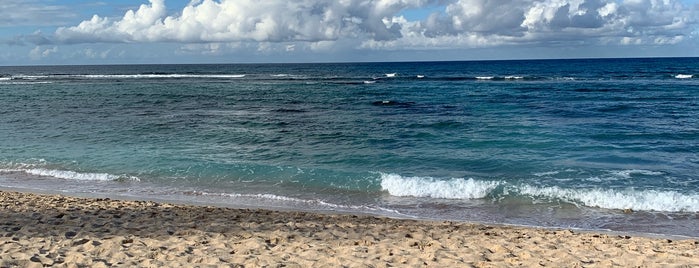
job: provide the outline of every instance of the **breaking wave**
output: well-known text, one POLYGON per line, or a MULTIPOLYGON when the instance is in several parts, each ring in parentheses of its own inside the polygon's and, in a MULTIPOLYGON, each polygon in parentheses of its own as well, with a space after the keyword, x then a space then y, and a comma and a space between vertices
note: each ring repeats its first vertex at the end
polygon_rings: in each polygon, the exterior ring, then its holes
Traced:
MULTIPOLYGON (((682 193, 674 191, 623 189, 584 188, 540 187, 523 184, 513 184, 502 181, 491 181, 461 178, 441 179, 426 177, 405 177, 395 174, 382 174, 380 183, 383 191, 387 191, 390 195, 402 197, 421 197, 445 199, 498 199, 508 197, 516 198, 520 197, 531 198, 536 201, 562 201, 584 206, 608 209, 630 209, 640 211, 688 212, 699 212, 699 193, 682 193)), ((655 172, 642 170, 619 171, 619 176, 628 176, 628 174, 656 174, 655 172)))
POLYGON ((568 189, 557 187, 535 187, 526 185, 519 187, 518 192, 523 195, 527 195, 535 197, 562 200, 591 207, 595 207, 609 209, 629 209, 643 211, 687 212, 699 212, 699 194, 684 194, 673 191, 643 190, 627 189, 568 189))
POLYGON ((396 196, 403 196, 424 197, 450 199, 477 199, 486 197, 492 191, 502 182, 484 181, 479 181, 472 179, 457 178, 446 180, 440 180, 435 178, 425 177, 404 177, 394 174, 381 174, 381 188, 390 194, 396 196))
POLYGON ((137 177, 133 176, 121 175, 116 175, 105 173, 84 173, 72 171, 62 170, 56 170, 40 168, 30 168, 26 169, 0 169, 0 173, 15 173, 19 172, 31 175, 46 177, 51 177, 61 179, 71 180, 90 181, 133 181, 137 182, 141 180, 137 177))

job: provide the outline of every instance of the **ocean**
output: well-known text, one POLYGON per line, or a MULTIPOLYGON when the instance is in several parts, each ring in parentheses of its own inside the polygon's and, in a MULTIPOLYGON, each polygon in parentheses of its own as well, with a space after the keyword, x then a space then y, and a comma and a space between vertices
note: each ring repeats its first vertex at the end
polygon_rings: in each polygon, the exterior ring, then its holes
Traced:
POLYGON ((366 214, 413 219, 469 221, 486 223, 646 233, 699 237, 699 58, 651 58, 643 59, 597 59, 375 63, 61 66, 0 67, 0 188, 99 197, 153 200, 232 207, 366 214))

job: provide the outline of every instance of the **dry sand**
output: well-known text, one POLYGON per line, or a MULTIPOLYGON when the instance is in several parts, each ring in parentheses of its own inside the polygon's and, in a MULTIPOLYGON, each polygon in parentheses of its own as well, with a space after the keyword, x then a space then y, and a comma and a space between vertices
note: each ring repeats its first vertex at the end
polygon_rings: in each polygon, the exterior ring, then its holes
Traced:
POLYGON ((9 192, 0 192, 0 267, 134 267, 343 267, 503 267, 514 266, 535 267, 539 266, 558 267, 674 267, 699 267, 699 241, 695 239, 676 240, 611 234, 462 223, 403 220, 351 215, 329 215, 299 212, 284 212, 166 204, 147 201, 124 201, 9 192))

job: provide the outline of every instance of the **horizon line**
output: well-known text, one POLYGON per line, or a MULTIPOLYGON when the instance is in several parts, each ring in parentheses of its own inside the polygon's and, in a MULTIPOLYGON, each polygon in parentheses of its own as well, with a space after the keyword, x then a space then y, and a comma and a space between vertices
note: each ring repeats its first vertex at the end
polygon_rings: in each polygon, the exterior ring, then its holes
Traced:
POLYGON ((287 64, 291 65, 310 64, 361 64, 384 63, 418 63, 461 62, 496 62, 500 61, 504 62, 509 61, 544 61, 567 60, 575 61, 576 60, 589 60, 638 59, 686 59, 699 58, 699 56, 640 56, 638 57, 582 57, 560 58, 541 58, 485 59, 441 60, 416 60, 394 61, 321 61, 315 62, 311 61, 287 62, 238 62, 218 63, 214 62, 206 63, 116 63, 94 64, 37 64, 15 65, 0 65, 1 68, 14 67, 48 67, 71 66, 128 66, 161 65, 268 65, 282 65, 287 64))

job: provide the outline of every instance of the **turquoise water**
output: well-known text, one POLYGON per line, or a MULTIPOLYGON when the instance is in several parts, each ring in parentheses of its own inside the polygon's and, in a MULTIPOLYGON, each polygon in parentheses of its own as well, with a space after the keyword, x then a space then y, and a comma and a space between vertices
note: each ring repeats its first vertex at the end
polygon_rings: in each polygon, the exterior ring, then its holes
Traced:
POLYGON ((370 213, 398 217, 457 220, 699 236, 699 141, 699 59, 695 58, 642 59, 316 64, 60 66, 0 67, 0 187, 100 196, 115 196, 231 206, 370 213))

